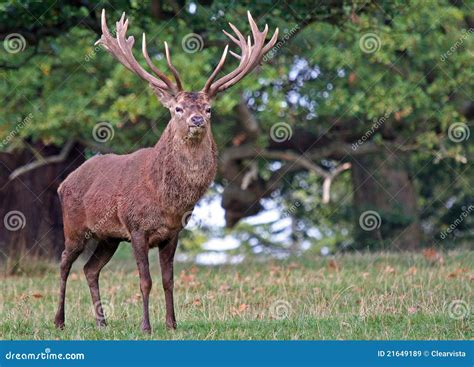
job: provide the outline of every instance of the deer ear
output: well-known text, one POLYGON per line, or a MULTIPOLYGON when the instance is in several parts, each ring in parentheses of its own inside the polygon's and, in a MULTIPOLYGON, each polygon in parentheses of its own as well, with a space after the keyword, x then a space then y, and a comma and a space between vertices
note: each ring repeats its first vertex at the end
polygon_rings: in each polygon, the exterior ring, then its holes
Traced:
POLYGON ((172 107, 176 100, 175 99, 173 95, 166 91, 162 89, 152 86, 152 88, 156 95, 158 99, 162 104, 164 107, 168 108, 168 109, 172 107))

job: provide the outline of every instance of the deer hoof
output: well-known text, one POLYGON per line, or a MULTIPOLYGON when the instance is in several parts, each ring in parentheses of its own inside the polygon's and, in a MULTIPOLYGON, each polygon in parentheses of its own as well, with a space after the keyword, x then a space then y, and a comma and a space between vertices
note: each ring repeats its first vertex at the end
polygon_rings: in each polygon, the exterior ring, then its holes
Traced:
POLYGON ((96 322, 96 326, 99 328, 104 328, 108 325, 107 324, 105 320, 97 320, 96 322))
POLYGON ((141 328, 141 329, 144 333, 151 334, 151 326, 148 324, 146 324, 142 323, 141 328))
POLYGON ((167 320, 166 324, 166 328, 169 330, 176 330, 177 326, 176 321, 172 321, 168 322, 167 320))
POLYGON ((64 329, 65 325, 64 320, 55 320, 54 323, 56 328, 62 330, 64 329))

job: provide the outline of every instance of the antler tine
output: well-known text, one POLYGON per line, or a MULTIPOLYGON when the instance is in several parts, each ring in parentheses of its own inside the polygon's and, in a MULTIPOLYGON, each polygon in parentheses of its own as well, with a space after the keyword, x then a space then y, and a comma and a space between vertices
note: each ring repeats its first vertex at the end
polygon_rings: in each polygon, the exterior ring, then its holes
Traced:
MULTIPOLYGON (((253 34, 254 42, 253 46, 249 35, 247 38, 246 43, 243 37, 241 49, 242 49, 242 58, 238 68, 229 74, 223 77, 216 82, 216 87, 212 86, 211 93, 216 93, 219 91, 223 91, 243 78, 247 73, 253 69, 254 59, 256 58, 255 53, 263 44, 265 38, 259 38, 257 34, 253 34), (215 92, 213 90, 215 87, 215 92)), ((251 30, 254 32, 254 29, 251 30)))
POLYGON ((263 48, 268 30, 267 25, 262 32, 260 32, 250 12, 248 10, 247 13, 248 19, 251 27, 252 35, 254 39, 254 44, 250 50, 253 51, 254 47, 256 52, 251 52, 252 58, 252 63, 248 65, 248 69, 252 68, 257 65, 260 61, 261 52, 263 48))
MULTIPOLYGON (((238 45, 240 49, 241 48, 242 50, 242 45, 245 45, 245 39, 237 29, 235 28, 239 37, 239 40, 237 39, 231 34, 224 30, 223 31, 224 34, 231 39, 231 41, 238 45)), ((235 53, 236 52, 230 51, 229 51, 231 55, 232 55, 240 60, 244 60, 242 56, 235 53)), ((230 22, 231 27, 233 27, 233 26, 230 22)))
MULTIPOLYGON (((215 70, 211 76, 213 80, 208 80, 203 91, 207 93, 211 96, 226 89, 235 84, 253 70, 261 61, 262 57, 275 45, 278 35, 278 27, 275 31, 270 41, 265 46, 265 41, 268 31, 268 25, 265 25, 264 30, 260 31, 257 25, 249 11, 246 11, 252 34, 253 44, 249 36, 247 40, 233 24, 229 23, 237 38, 225 31, 224 32, 230 39, 233 42, 238 45, 241 50, 241 56, 231 51, 229 53, 240 60, 239 65, 230 73, 213 82, 217 74, 215 70)), ((221 64, 218 71, 222 68, 221 64)))
POLYGON ((234 43, 239 44, 239 40, 238 40, 231 34, 224 30, 223 29, 223 33, 233 41, 234 43))
POLYGON ((255 35, 260 34, 260 32, 257 25, 256 24, 250 12, 248 11, 247 10, 247 15, 251 28, 252 33, 254 36, 255 38, 255 35))
POLYGON ((100 39, 96 41, 95 45, 102 44, 106 50, 120 62, 128 69, 133 72, 133 70, 131 66, 126 59, 123 54, 115 40, 111 35, 108 29, 106 22, 105 13, 105 9, 103 9, 101 16, 101 23, 102 35, 100 39))
POLYGON ((178 72, 174 66, 172 64, 169 50, 167 42, 166 41, 164 42, 165 48, 165 52, 168 66, 172 73, 175 79, 177 85, 178 91, 182 91, 182 84, 181 79, 178 72))
MULTIPOLYGON (((229 22, 229 25, 234 32, 235 32, 238 37, 240 42, 244 42, 245 44, 245 38, 238 29, 238 28, 233 25, 233 24, 229 22)), ((239 43, 237 42, 236 42, 237 44, 239 43)), ((228 34, 227 31, 226 33, 228 34)))
POLYGON ((262 53, 262 57, 274 46, 278 38, 279 32, 279 28, 276 28, 276 29, 272 37, 265 47, 263 48, 262 53))
MULTIPOLYGON (((106 50, 110 52, 114 57, 128 69, 150 84, 151 86, 156 87, 164 91, 168 91, 174 94, 181 90, 181 83, 177 81, 176 85, 169 80, 164 73, 158 70, 151 60, 146 49, 146 38, 144 33, 142 41, 142 51, 147 64, 159 78, 159 79, 149 73, 138 63, 133 54, 132 50, 135 40, 133 36, 126 38, 126 34, 128 27, 128 19, 125 18, 125 13, 123 13, 120 19, 116 24, 116 38, 112 37, 107 27, 106 20, 105 10, 103 8, 101 18, 102 36, 95 44, 103 44, 106 50)), ((172 71, 173 75, 176 71, 173 67, 172 71)))
MULTIPOLYGON (((229 45, 226 45, 223 53, 219 62, 217 66, 207 81, 203 89, 204 93, 208 93, 210 87, 215 78, 216 77, 223 66, 225 62, 227 55, 229 45)), ((241 57, 237 55, 239 58, 241 57)))
MULTIPOLYGON (((238 74, 241 67, 245 66, 248 60, 248 49, 247 44, 245 38, 237 28, 231 23, 228 24, 234 31, 237 35, 238 39, 223 29, 223 33, 230 38, 232 42, 236 43, 242 51, 242 55, 238 55, 232 51, 229 52, 240 60, 239 67, 229 74, 218 80, 226 79, 226 80, 231 78, 238 74)), ((211 94, 212 83, 224 64, 224 62, 221 64, 220 62, 207 81, 202 91, 206 93, 211 94)), ((227 44, 225 52, 229 46, 227 44)), ((221 57, 221 61, 226 61, 224 60, 221 57)))
POLYGON ((164 81, 169 88, 173 89, 174 87, 173 83, 169 80, 169 78, 156 67, 152 62, 148 54, 146 44, 146 37, 145 33, 143 33, 142 40, 142 52, 144 57, 147 64, 158 77, 164 81))
POLYGON ((232 51, 230 51, 230 53, 242 61, 239 64, 239 66, 243 63, 247 61, 246 55, 247 56, 248 55, 247 48, 245 47, 248 43, 245 38, 241 33, 233 24, 229 22, 229 25, 237 35, 238 39, 237 39, 231 34, 224 30, 223 29, 223 33, 231 39, 242 51, 242 55, 238 55, 232 51))
POLYGON ((241 55, 239 55, 236 53, 232 51, 230 51, 230 54, 236 58, 240 60, 242 59, 241 55))
POLYGON ((135 73, 143 79, 153 84, 162 87, 167 85, 155 78, 144 70, 138 63, 134 57, 131 51, 135 40, 132 35, 126 39, 125 36, 128 26, 128 19, 124 21, 124 16, 119 20, 121 21, 116 22, 116 39, 118 46, 121 51, 123 56, 128 63, 131 67, 133 72, 135 73))

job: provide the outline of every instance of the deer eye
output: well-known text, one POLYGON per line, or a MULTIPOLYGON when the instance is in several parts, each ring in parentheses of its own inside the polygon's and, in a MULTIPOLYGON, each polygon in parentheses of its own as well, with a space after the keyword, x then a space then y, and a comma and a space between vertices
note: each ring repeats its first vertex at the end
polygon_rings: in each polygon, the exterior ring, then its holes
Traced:
POLYGON ((176 107, 175 110, 176 113, 182 113, 183 112, 183 108, 179 107, 176 107))
POLYGON ((209 114, 211 113, 211 107, 207 107, 205 110, 206 113, 209 114))

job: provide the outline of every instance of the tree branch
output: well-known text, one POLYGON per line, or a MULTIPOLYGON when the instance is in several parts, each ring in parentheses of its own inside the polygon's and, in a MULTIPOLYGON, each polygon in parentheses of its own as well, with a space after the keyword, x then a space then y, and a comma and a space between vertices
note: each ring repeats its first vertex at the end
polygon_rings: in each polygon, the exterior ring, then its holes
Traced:
POLYGON ((330 196, 331 186, 333 181, 335 177, 344 171, 350 169, 351 167, 351 163, 347 162, 338 166, 325 177, 323 183, 323 188, 322 203, 327 205, 330 201, 330 196))
POLYGON ((66 142, 60 153, 61 154, 50 156, 46 158, 29 163, 20 167, 16 169, 11 173, 9 177, 9 181, 13 180, 26 173, 41 167, 47 165, 55 163, 60 163, 66 160, 74 145, 75 141, 71 139, 66 142))

